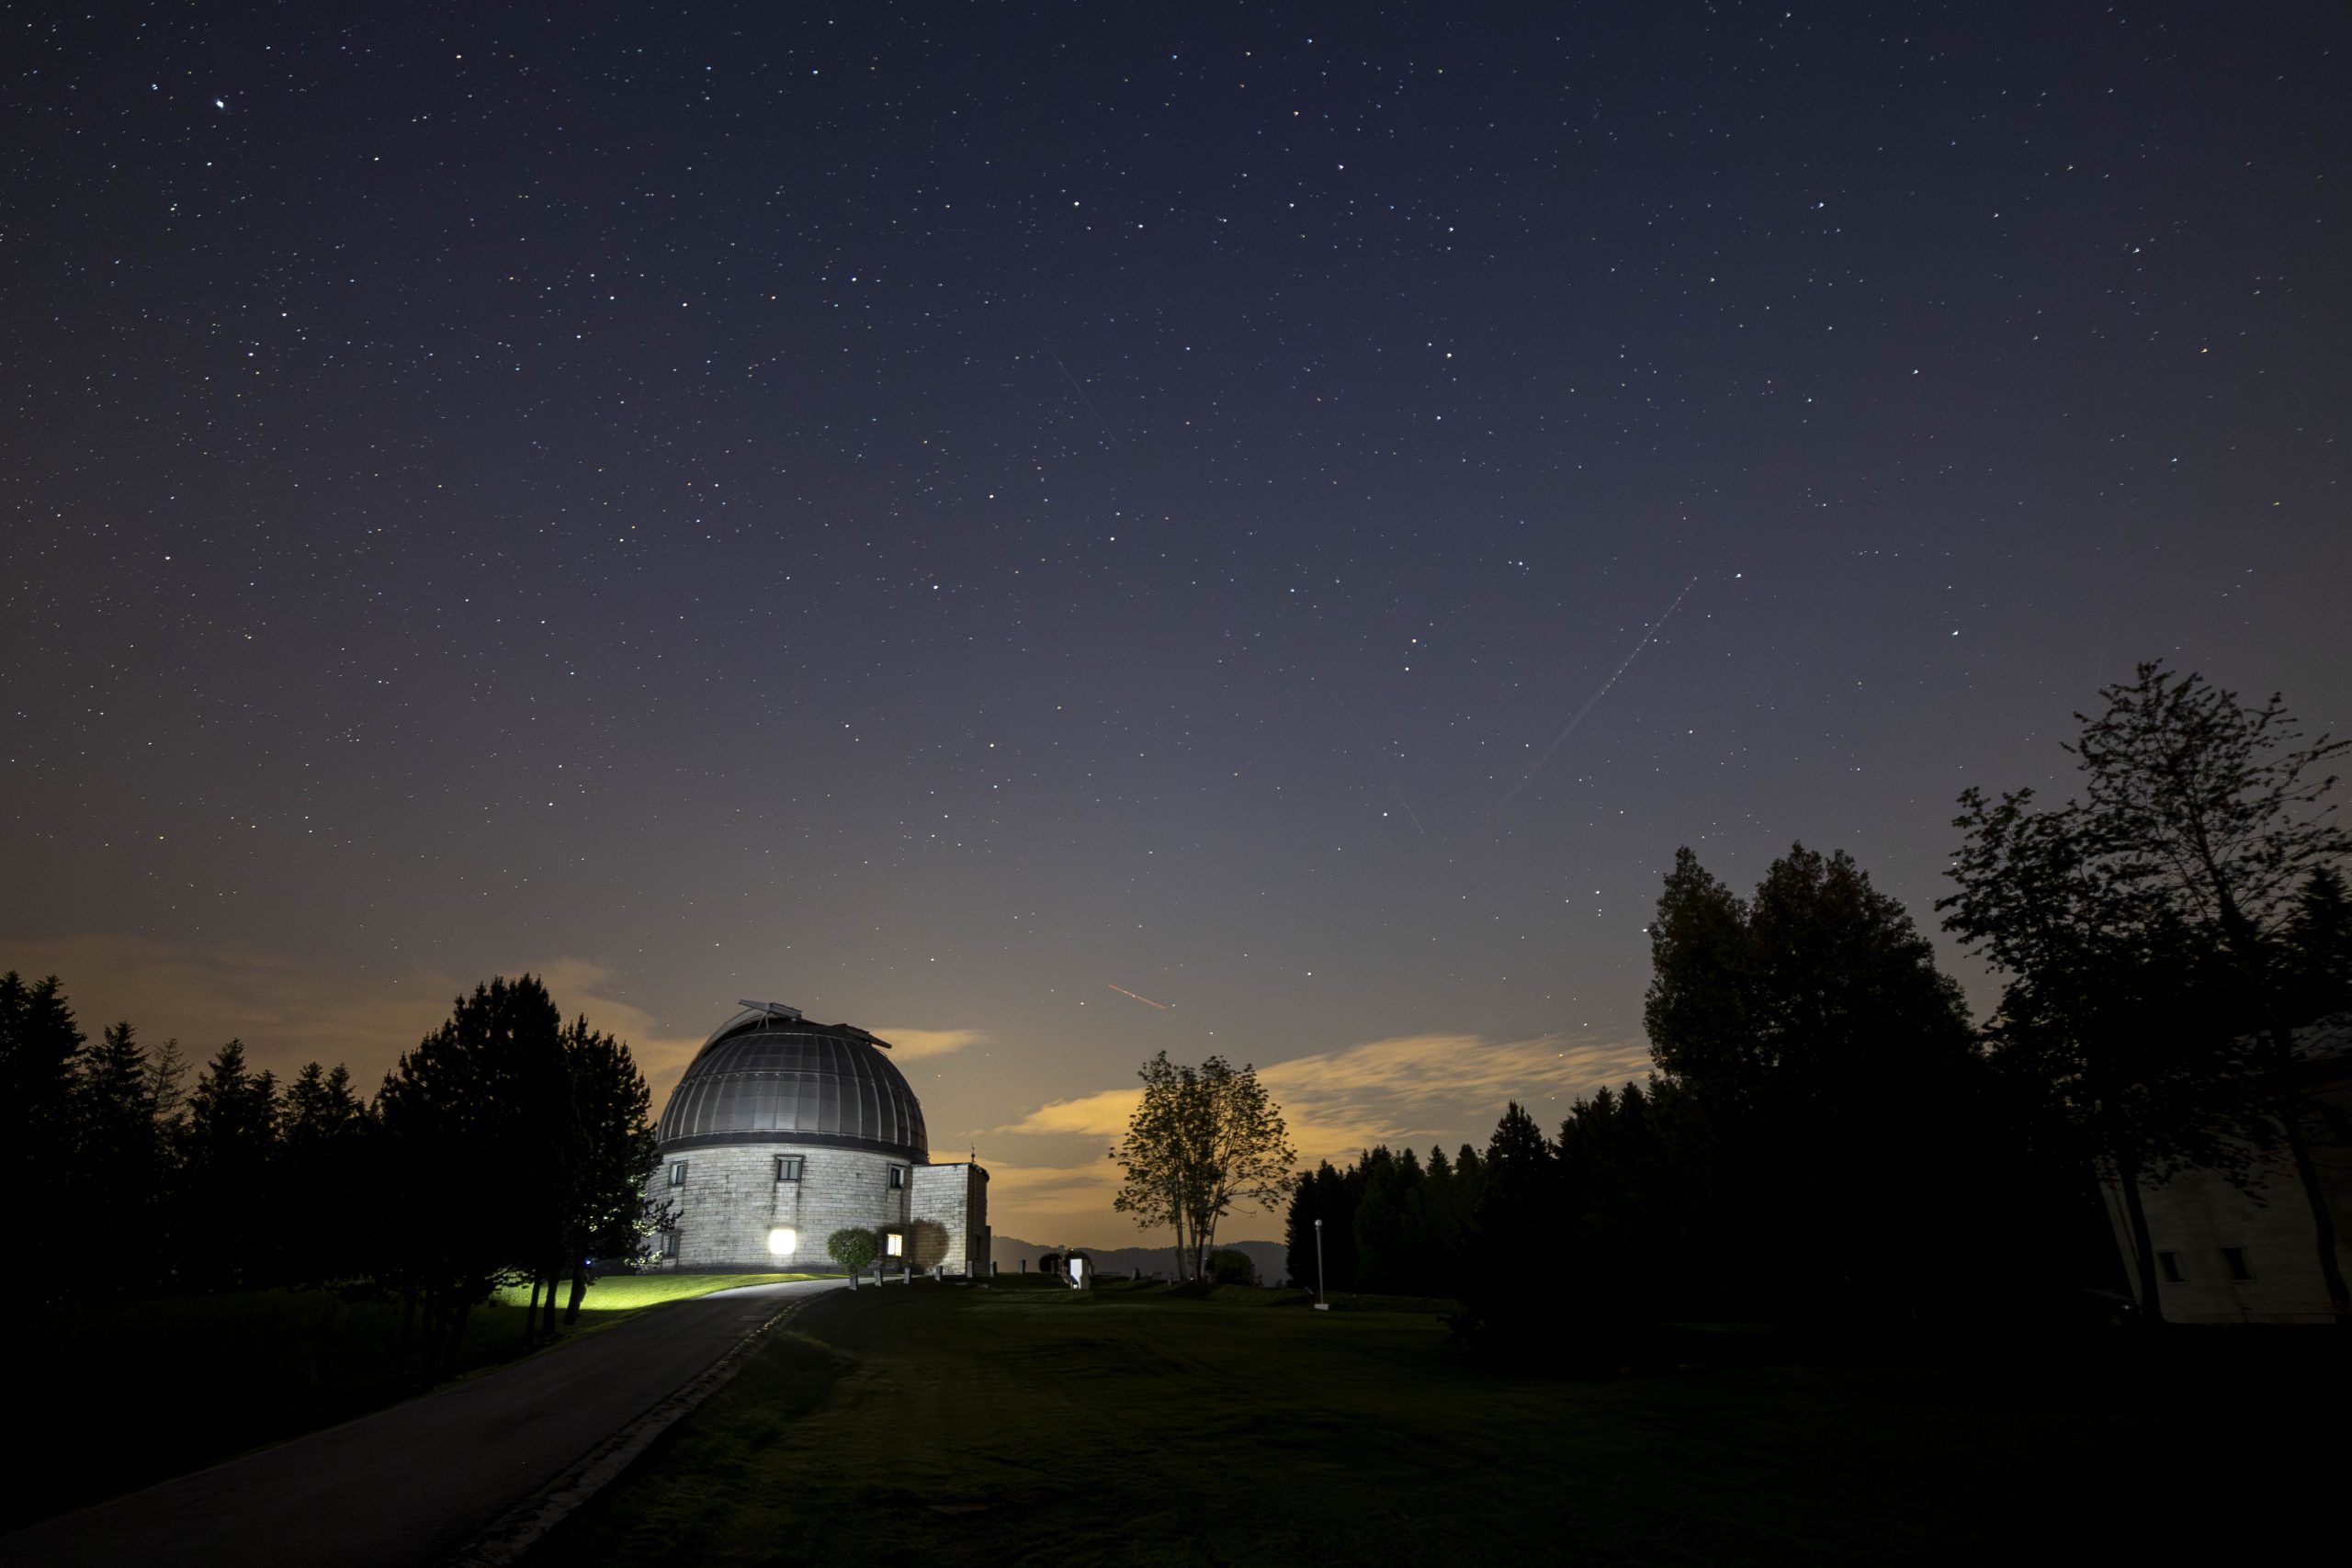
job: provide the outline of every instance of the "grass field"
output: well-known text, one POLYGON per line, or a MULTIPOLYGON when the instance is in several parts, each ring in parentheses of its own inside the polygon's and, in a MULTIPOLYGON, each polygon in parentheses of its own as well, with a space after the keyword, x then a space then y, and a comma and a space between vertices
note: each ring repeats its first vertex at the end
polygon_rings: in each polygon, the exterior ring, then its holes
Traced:
MULTIPOLYGON (((582 1326, 587 1326, 592 1317, 613 1321, 651 1305, 707 1294, 714 1291, 772 1282, 797 1280, 818 1277, 803 1273, 733 1273, 728 1274, 665 1272, 634 1275, 612 1275, 594 1281, 582 1304, 582 1326)), ((509 1287, 493 1297, 498 1305, 514 1308, 526 1306, 529 1298, 528 1287, 509 1287)), ((569 1300, 569 1286, 558 1290, 559 1303, 569 1300)))
POLYGON ((1878 1352, 1843 1364, 1770 1364, 1747 1335, 1729 1363, 1653 1377, 1588 1381, 1511 1375, 1471 1357, 1429 1315, 1251 1308, 1238 1298, 1178 1300, 1164 1289, 1114 1286, 1088 1293, 917 1286, 836 1293, 811 1305, 727 1387, 546 1542, 531 1562, 551 1565, 861 1562, 1851 1563, 2108 1557, 2130 1540, 2177 1540, 2204 1517, 2264 1517, 2260 1539, 2280 1543, 2274 1511, 2298 1506, 2296 1466, 2319 1461, 2270 1437, 2291 1410, 2323 1420, 2343 1408, 2342 1357, 2323 1336, 2285 1343, 2256 1332, 2166 1344, 2080 1339, 2036 1354, 1878 1352))
MULTIPOLYGON (((381 1407, 410 1393, 395 1382, 394 1359, 401 1314, 397 1303, 349 1300, 326 1291, 269 1291, 117 1303, 81 1310, 49 1327, 36 1355, 12 1376, 19 1409, 40 1408, 44 1440, 6 1468, 0 1487, 0 1530, 381 1407)), ((554 1346, 616 1324, 661 1303, 745 1284, 808 1275, 665 1274, 603 1278, 591 1286, 579 1325, 564 1330, 554 1346)), ((458 1376, 477 1375, 522 1355, 526 1291, 509 1291, 471 1313, 458 1361, 458 1376)))

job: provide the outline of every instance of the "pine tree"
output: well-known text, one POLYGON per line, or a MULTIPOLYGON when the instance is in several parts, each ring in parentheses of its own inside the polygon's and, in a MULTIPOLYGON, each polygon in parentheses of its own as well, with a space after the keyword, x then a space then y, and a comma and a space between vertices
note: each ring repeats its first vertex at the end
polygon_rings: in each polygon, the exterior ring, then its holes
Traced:
MULTIPOLYGON (((55 976, 28 985, 13 969, 0 977, 0 1173, 5 1173, 15 1201, 26 1212, 47 1219, 61 1213, 70 1191, 74 1072, 85 1040, 55 976)), ((28 1281, 26 1291, 0 1293, 9 1310, 38 1309, 56 1304, 64 1276, 53 1273, 28 1281)))
POLYGON ((370 1148, 368 1112, 352 1090, 349 1071, 340 1064, 329 1070, 314 1061, 302 1066, 286 1090, 281 1124, 281 1151, 277 1187, 283 1240, 278 1258, 280 1277, 288 1282, 314 1285, 350 1281, 367 1274, 374 1241, 371 1233, 351 1224, 351 1193, 363 1188, 370 1148))
POLYGON ((178 1196, 175 1229, 181 1239, 182 1263, 191 1281, 215 1288, 242 1288, 275 1278, 279 1233, 269 1176, 276 1147, 278 1098, 274 1074, 250 1070, 242 1041, 232 1039, 220 1048, 190 1092, 180 1155, 184 1174, 178 1196))
POLYGON ((74 1131, 79 1213, 74 1233, 83 1238, 84 1259, 72 1272, 84 1285, 132 1293, 153 1287, 163 1277, 168 1258, 158 1233, 164 1175, 163 1133, 157 1122, 146 1057, 129 1021, 105 1029, 99 1044, 82 1053, 76 1074, 74 1131))

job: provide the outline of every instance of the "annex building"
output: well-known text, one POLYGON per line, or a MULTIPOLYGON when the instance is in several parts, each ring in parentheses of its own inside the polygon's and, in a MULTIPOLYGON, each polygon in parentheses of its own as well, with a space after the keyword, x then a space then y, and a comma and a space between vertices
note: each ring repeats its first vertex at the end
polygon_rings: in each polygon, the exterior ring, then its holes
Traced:
MULTIPOLYGON (((2157 1265, 2159 1306, 2167 1320, 2182 1324, 2331 1323, 2335 1320, 2318 1256, 2312 1213, 2290 1157, 2281 1149, 2246 1151, 2260 1185, 2251 1193, 2217 1170, 2190 1167, 2160 1184, 2143 1183, 2142 1198, 2157 1265)), ((2340 1268, 2352 1274, 2352 1142, 2341 1130, 2352 1124, 2352 1018, 2339 1018, 2296 1032, 2297 1089, 2302 1098, 2323 1191, 2334 1215, 2340 1268)), ((2100 1182, 2129 1287, 2136 1297, 2140 1290, 2131 1230, 2119 1181, 2109 1169, 2100 1182)))
POLYGON ((879 1231, 886 1262, 953 1275, 985 1276, 990 1271, 986 1171, 976 1162, 932 1164, 921 1105, 879 1038, 850 1024, 816 1024, 784 1004, 742 1002, 741 1011, 708 1036, 658 1119, 660 1162, 647 1190, 650 1204, 666 1222, 654 1239, 660 1266, 683 1269, 830 1270, 827 1238, 842 1228, 879 1231))

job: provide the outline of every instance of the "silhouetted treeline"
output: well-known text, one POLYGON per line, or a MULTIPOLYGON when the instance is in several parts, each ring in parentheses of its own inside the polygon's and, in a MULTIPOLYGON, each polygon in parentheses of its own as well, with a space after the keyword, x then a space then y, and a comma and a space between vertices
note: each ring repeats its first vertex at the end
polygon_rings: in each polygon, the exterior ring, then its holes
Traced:
MULTIPOLYGON (((1289 1275, 1310 1288, 1317 1279, 1314 1221, 1322 1219, 1322 1277, 1329 1290, 1456 1296, 1495 1339, 1615 1356, 1630 1332, 1665 1320, 1909 1325, 2052 1318, 2074 1312, 2083 1291, 2120 1285, 2116 1247, 2097 1196, 2097 1145, 2080 1137, 2062 1084, 2026 1054, 1987 1048, 1907 914, 1844 854, 1823 856, 1799 846, 1771 866, 1751 897, 1734 895, 1684 850, 1668 876, 1652 931, 1654 975, 1645 1007, 1654 1075, 1577 1101, 1551 1134, 1513 1103, 1482 1150, 1370 1151, 1342 1170, 1326 1163, 1299 1181, 1288 1215, 1289 1275)), ((2346 1006, 2342 929, 2324 876, 2312 887, 2296 1007, 2313 1017, 2346 1006)), ((2215 1042, 2232 1026, 2211 1010, 2177 1012, 2168 1027, 2215 1042)))
POLYGON ((585 1259, 633 1254, 642 1222, 642 1185, 656 1158, 647 1087, 626 1045, 579 1019, 567 1025, 537 978, 495 979, 457 1000, 450 1020, 401 1058, 370 1101, 357 1096, 345 1067, 307 1064, 288 1083, 251 1066, 234 1039, 193 1070, 172 1042, 149 1050, 126 1021, 88 1041, 54 977, 28 984, 13 971, 0 977, 0 1150, 34 1213, 34 1252, 17 1303, 40 1311, 111 1297, 307 1285, 397 1296, 422 1371, 447 1366, 469 1311, 503 1282, 531 1282, 534 1332, 553 1329, 561 1283, 575 1316, 586 1287, 585 1259))
POLYGON ((2352 742, 2306 738, 2276 695, 2256 706, 2202 681, 2147 663, 2080 722, 2078 797, 2045 807, 2029 792, 1963 795, 1946 924, 2002 975, 2000 1009, 1979 1030, 1907 912, 1848 858, 1793 848, 1743 897, 1679 851, 1650 927, 1653 975, 1644 1010, 1653 1076, 1575 1103, 1553 1137, 1514 1103, 1480 1155, 1372 1151, 1343 1171, 1326 1164, 1298 1184, 1290 1215, 1290 1273, 1311 1284, 1317 1218, 1329 1288, 1459 1295, 1491 1337, 1516 1344, 1618 1345, 1622 1330, 1670 1318, 1905 1324, 2045 1318, 2123 1279, 2098 1183, 2121 1192, 2143 1310, 2160 1301, 2142 1191, 2194 1165, 2255 1188, 2279 1164, 2297 1179, 2269 1200, 2301 1208, 2334 1310, 2352 1321, 2321 1151, 2352 1136, 2308 1097, 2297 1032, 2352 1010, 2352 833, 2333 819, 2331 763, 2352 742))

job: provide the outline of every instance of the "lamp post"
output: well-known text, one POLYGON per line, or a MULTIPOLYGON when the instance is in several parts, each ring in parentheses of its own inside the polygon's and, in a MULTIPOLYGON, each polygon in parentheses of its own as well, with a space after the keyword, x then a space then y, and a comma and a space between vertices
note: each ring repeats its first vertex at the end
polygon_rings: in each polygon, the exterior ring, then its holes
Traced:
POLYGON ((1317 1310, 1329 1310, 1324 1287, 1323 1233, 1323 1220, 1319 1217, 1314 1220, 1317 1269, 1317 1310))

